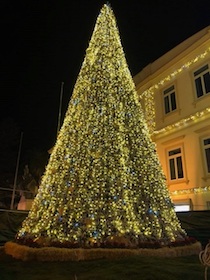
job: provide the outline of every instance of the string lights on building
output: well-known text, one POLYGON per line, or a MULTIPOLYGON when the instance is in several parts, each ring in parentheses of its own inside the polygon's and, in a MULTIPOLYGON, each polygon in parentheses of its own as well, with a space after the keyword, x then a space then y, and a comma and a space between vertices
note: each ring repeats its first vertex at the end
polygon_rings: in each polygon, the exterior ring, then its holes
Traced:
POLYGON ((155 134, 156 135, 172 129, 176 127, 179 127, 185 125, 187 121, 188 122, 193 120, 194 121, 210 111, 210 107, 205 110, 201 112, 199 112, 191 116, 165 128, 160 130, 155 130, 155 116, 154 95, 156 90, 157 90, 165 84, 173 80, 180 74, 187 69, 188 69, 196 63, 205 58, 209 53, 210 55, 210 47, 208 47, 205 51, 198 55, 194 58, 187 62, 177 69, 169 74, 158 82, 153 85, 144 91, 140 94, 140 99, 144 99, 145 105, 145 117, 151 134, 155 134))
POLYGON ((206 186, 202 187, 197 187, 188 189, 178 190, 172 191, 170 192, 171 196, 176 196, 190 194, 200 194, 205 193, 209 191, 210 191, 210 186, 206 186))
POLYGON ((191 115, 190 116, 179 121, 173 124, 159 130, 154 131, 153 134, 154 135, 159 135, 159 134, 168 132, 178 128, 181 129, 182 127, 190 125, 193 122, 195 122, 204 118, 209 114, 210 114, 210 107, 209 107, 204 110, 191 115))

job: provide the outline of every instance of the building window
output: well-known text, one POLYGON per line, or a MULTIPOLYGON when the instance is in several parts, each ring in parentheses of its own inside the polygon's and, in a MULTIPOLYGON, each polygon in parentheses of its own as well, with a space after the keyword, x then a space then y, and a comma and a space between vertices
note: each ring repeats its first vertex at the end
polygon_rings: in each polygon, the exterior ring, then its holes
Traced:
POLYGON ((174 203, 175 212, 191 211, 193 208, 192 202, 191 199, 187 199, 183 200, 175 200, 174 203))
POLYGON ((190 211, 190 205, 186 204, 187 205, 175 205, 175 212, 181 212, 190 211))
POLYGON ((210 93, 210 73, 208 64, 195 71, 194 74, 195 83, 197 98, 199 98, 205 95, 206 94, 210 93))
POLYGON ((176 110, 177 107, 176 102, 175 90, 174 86, 172 86, 163 91, 164 105, 165 114, 167 114, 175 110, 176 110))
POLYGON ((202 141, 204 154, 206 169, 208 174, 210 174, 210 137, 208 138, 204 138, 202 141))
POLYGON ((175 180, 184 178, 183 163, 183 157, 181 148, 179 148, 172 150, 168 151, 168 158, 169 168, 170 176, 170 180, 175 180))

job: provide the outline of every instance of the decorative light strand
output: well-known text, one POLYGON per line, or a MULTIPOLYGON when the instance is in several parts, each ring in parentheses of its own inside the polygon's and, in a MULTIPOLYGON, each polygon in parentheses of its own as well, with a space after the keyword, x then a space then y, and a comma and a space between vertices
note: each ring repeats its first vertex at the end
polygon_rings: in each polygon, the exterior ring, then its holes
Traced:
POLYGON ((176 196, 181 195, 192 194, 205 193, 210 191, 210 186, 205 186, 203 187, 195 187, 193 188, 180 190, 172 191, 170 193, 171 196, 176 196))
POLYGON ((24 243, 32 241, 41 246, 53 246, 57 244, 70 247, 101 247, 111 243, 129 246, 138 246, 146 241, 157 241, 164 245, 186 236, 176 215, 170 196, 163 171, 148 130, 133 80, 127 65, 114 15, 110 7, 105 4, 98 18, 72 95, 66 115, 37 194, 29 213, 17 235, 17 240, 24 243))
POLYGON ((204 110, 191 115, 190 116, 179 121, 173 124, 159 130, 154 131, 153 134, 153 135, 157 135, 163 133, 165 133, 177 128, 181 129, 183 127, 188 125, 192 122, 196 122, 201 120, 204 116, 207 116, 210 112, 210 107, 209 107, 204 110))
POLYGON ((205 58, 210 52, 210 47, 208 47, 204 52, 198 55, 193 59, 187 62, 176 70, 171 73, 152 86, 150 87, 142 93, 140 95, 140 99, 146 98, 145 99, 145 116, 151 135, 155 130, 155 119, 154 92, 161 87, 166 83, 171 81, 172 79, 176 78, 177 75, 181 73, 185 70, 190 68, 192 65, 205 58))

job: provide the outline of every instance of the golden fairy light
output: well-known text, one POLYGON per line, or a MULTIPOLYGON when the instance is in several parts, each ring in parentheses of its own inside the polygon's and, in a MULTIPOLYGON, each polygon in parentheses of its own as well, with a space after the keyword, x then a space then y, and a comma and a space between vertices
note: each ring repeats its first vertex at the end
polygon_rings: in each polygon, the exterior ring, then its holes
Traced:
POLYGON ((56 246, 57 244, 70 247, 77 247, 106 246, 120 244, 126 246, 141 246, 148 241, 152 242, 157 241, 165 245, 185 235, 176 216, 166 184, 165 178, 147 126, 133 81, 127 65, 113 11, 108 5, 104 5, 99 15, 79 74, 73 92, 66 115, 44 175, 37 195, 31 209, 18 234, 17 241, 25 243, 30 242, 45 246, 56 246))
POLYGON ((147 89, 140 93, 140 99, 144 99, 145 105, 145 117, 148 124, 149 125, 150 133, 156 135, 166 131, 168 131, 174 128, 175 127, 182 126, 185 122, 193 119, 193 118, 197 119, 201 116, 200 115, 204 113, 208 113, 210 110, 210 108, 208 108, 203 112, 199 112, 179 122, 160 130, 155 130, 155 114, 154 97, 155 91, 162 87, 167 83, 174 79, 180 74, 187 69, 188 69, 201 60, 202 60, 207 57, 206 56, 210 54, 210 47, 208 47, 205 51, 198 55, 175 70, 147 89))

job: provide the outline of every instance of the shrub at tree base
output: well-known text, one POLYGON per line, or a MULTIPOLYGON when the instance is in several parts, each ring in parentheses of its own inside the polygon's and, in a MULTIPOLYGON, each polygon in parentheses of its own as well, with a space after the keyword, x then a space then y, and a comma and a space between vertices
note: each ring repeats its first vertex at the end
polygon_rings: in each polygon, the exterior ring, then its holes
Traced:
POLYGON ((167 247, 155 249, 141 248, 137 249, 107 248, 94 248, 90 249, 76 248, 72 249, 68 248, 44 247, 40 248, 33 248, 28 246, 22 245, 12 242, 7 242, 5 245, 5 252, 15 258, 25 261, 37 260, 38 261, 78 261, 98 259, 116 259, 128 257, 133 256, 138 256, 166 257, 177 257, 193 255, 198 254, 201 250, 201 244, 198 242, 188 245, 181 246, 177 247, 167 247))

